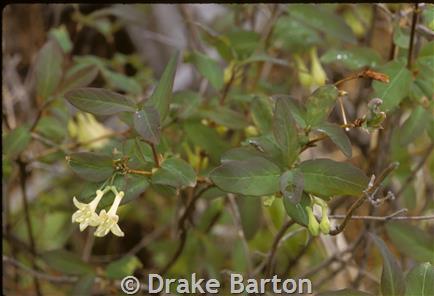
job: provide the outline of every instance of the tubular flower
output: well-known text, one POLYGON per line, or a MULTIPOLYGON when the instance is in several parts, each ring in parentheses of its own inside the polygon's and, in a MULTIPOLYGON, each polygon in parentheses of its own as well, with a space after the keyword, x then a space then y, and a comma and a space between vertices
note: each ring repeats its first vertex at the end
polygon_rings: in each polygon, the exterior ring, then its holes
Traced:
POLYGON ((300 84, 305 87, 309 87, 312 85, 313 79, 302 59, 299 54, 294 54, 294 58, 298 72, 298 76, 300 84))
POLYGON ((305 208, 308 216, 308 229, 312 236, 318 236, 320 231, 320 226, 313 213, 312 208, 308 206, 308 207, 305 208))
POLYGON ((326 74, 324 70, 321 65, 320 61, 319 61, 316 47, 312 47, 310 51, 311 65, 311 73, 313 80, 317 85, 321 86, 325 84, 326 80, 326 74))
POLYGON ((74 205, 79 209, 72 215, 72 222, 76 222, 80 224, 79 227, 81 231, 85 230, 88 226, 97 226, 99 223, 99 218, 95 211, 101 199, 108 190, 110 188, 107 188, 103 190, 96 190, 96 197, 88 204, 82 203, 78 201, 74 196, 73 201, 74 205))
POLYGON ((118 224, 119 216, 115 214, 117 210, 124 195, 123 191, 118 192, 113 186, 112 190, 115 194, 115 198, 113 203, 111 207, 108 212, 101 210, 99 217, 98 227, 95 232, 94 235, 98 237, 102 237, 106 235, 111 231, 115 235, 121 237, 125 236, 118 224))

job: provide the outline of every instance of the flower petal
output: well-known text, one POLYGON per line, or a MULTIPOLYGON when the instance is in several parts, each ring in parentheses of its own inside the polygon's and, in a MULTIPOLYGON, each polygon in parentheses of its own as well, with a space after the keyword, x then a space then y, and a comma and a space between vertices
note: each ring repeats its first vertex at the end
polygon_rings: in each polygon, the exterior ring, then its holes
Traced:
POLYGON ((124 235, 124 233, 120 228, 118 224, 114 224, 111 229, 111 232, 115 235, 121 237, 125 236, 124 235))
POLYGON ((81 209, 87 205, 85 204, 80 202, 75 198, 77 197, 73 197, 73 202, 75 206, 79 209, 81 209))

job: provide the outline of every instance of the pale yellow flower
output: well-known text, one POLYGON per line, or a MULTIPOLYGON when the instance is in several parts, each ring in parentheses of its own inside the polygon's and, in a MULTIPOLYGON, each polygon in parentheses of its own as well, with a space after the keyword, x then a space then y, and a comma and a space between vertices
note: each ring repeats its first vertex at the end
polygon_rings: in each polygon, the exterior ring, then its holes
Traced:
POLYGON ((117 193, 116 188, 112 187, 112 191, 116 194, 115 199, 111 207, 108 212, 101 210, 98 219, 98 227, 95 232, 94 235, 98 237, 102 237, 106 235, 111 231, 115 235, 121 237, 125 236, 118 224, 119 217, 116 213, 122 199, 124 195, 123 191, 117 193))
POLYGON ((82 203, 78 201, 74 196, 73 201, 74 205, 79 209, 72 215, 72 222, 76 222, 80 224, 79 226, 81 231, 85 230, 88 226, 97 226, 99 223, 99 218, 95 211, 101 199, 104 195, 107 190, 102 191, 97 189, 96 193, 96 197, 88 204, 82 203))
POLYGON ((78 112, 76 116, 77 122, 71 119, 68 123, 68 130, 72 138, 76 138, 78 142, 82 143, 86 143, 85 147, 92 149, 96 149, 104 147, 108 142, 108 138, 103 138, 103 137, 112 133, 112 130, 106 127, 97 121, 93 115, 89 113, 78 112), (99 139, 101 140, 94 140, 99 139))

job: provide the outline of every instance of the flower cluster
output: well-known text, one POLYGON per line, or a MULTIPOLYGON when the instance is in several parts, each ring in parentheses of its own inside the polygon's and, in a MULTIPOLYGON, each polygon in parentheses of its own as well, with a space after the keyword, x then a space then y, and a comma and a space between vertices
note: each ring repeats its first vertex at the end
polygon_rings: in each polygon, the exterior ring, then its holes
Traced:
POLYGON ((85 230, 89 226, 97 227, 94 235, 98 237, 102 237, 106 235, 111 231, 115 236, 123 237, 124 235, 118 224, 119 217, 116 212, 124 195, 123 191, 118 192, 115 186, 108 186, 101 190, 97 190, 95 198, 91 202, 87 204, 79 202, 74 196, 73 200, 74 204, 78 209, 72 216, 72 222, 77 222, 81 231, 85 230), (114 201, 108 212, 101 210, 98 216, 96 209, 101 199, 108 191, 112 191, 115 195, 114 201))

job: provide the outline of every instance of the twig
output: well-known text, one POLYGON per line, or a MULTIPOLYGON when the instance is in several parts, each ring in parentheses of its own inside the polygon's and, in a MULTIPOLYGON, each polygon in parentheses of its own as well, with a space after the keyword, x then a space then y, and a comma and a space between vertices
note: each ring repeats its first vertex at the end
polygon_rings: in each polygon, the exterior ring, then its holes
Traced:
MULTIPOLYGON (((394 216, 398 214, 394 212, 394 214, 386 216, 353 216, 349 219, 356 220, 372 220, 379 221, 398 220, 434 220, 434 215, 416 216, 394 216)), ((328 217, 331 219, 344 219, 346 215, 332 215, 328 217)), ((402 213, 397 213, 400 214, 402 213)))
POLYGON ((414 9, 412 19, 411 30, 410 35, 409 48, 407 60, 407 67, 410 71, 411 70, 413 57, 414 41, 415 34, 416 30, 416 25, 418 21, 418 17, 419 13, 418 3, 415 3, 414 5, 414 9))
POLYGON ((313 268, 309 270, 302 274, 299 278, 308 278, 311 276, 315 274, 322 269, 325 268, 335 261, 339 258, 348 253, 351 253, 355 251, 355 250, 362 241, 365 234, 364 232, 361 232, 357 239, 349 246, 344 250, 335 254, 313 268))
POLYGON ((334 230, 330 231, 330 235, 336 235, 342 232, 355 211, 356 210, 364 203, 366 199, 368 199, 370 195, 376 191, 384 180, 391 172, 397 168, 398 164, 396 163, 392 163, 384 170, 378 178, 376 178, 374 184, 367 189, 359 198, 356 202, 354 202, 345 216, 343 222, 338 226, 334 230))
POLYGON ((45 280, 52 282, 63 283, 72 283, 77 281, 78 279, 77 277, 63 276, 55 276, 40 272, 27 266, 16 260, 7 256, 3 255, 3 263, 8 263, 14 266, 23 270, 31 275, 35 278, 37 278, 45 280))
MULTIPOLYGON (((26 164, 22 160, 20 156, 17 161, 19 167, 20 177, 20 183, 22 194, 22 198, 24 210, 25 219, 27 231, 28 233, 31 252, 34 257, 37 253, 36 250, 36 246, 32 226, 28 202, 26 184, 26 180, 27 176, 26 171, 26 164)), ((38 277, 34 277, 34 283, 36 294, 40 296, 42 295, 39 282, 37 278, 38 277)), ((31 261, 34 269, 37 268, 35 259, 31 261)))
POLYGON ((152 150, 152 152, 154 160, 156 167, 160 168, 160 161, 158 153, 156 149, 155 144, 151 143, 148 144, 151 146, 152 150))
POLYGON ((90 258, 92 251, 93 246, 95 241, 94 230, 93 230, 90 228, 88 228, 88 231, 87 236, 83 250, 82 259, 83 261, 88 262, 90 258))
POLYGON ((237 72, 237 68, 238 67, 234 66, 233 67, 231 70, 231 76, 229 80, 225 85, 223 90, 222 95, 220 99, 220 105, 223 106, 224 104, 229 91, 232 85, 235 80, 236 72, 237 72))
POLYGON ((275 255, 278 247, 281 240, 284 236, 285 233, 295 222, 291 219, 285 222, 280 229, 276 235, 273 241, 271 249, 270 249, 267 261, 266 268, 266 276, 268 277, 271 275, 273 267, 275 255))
POLYGON ((187 238, 187 233, 188 231, 186 227, 185 223, 193 210, 196 202, 200 197, 206 191, 214 185, 209 185, 203 189, 196 194, 189 203, 186 208, 183 214, 180 218, 178 222, 178 227, 181 231, 180 237, 180 241, 177 248, 175 252, 171 258, 158 273, 161 275, 163 275, 174 265, 181 255, 185 245, 187 238))

